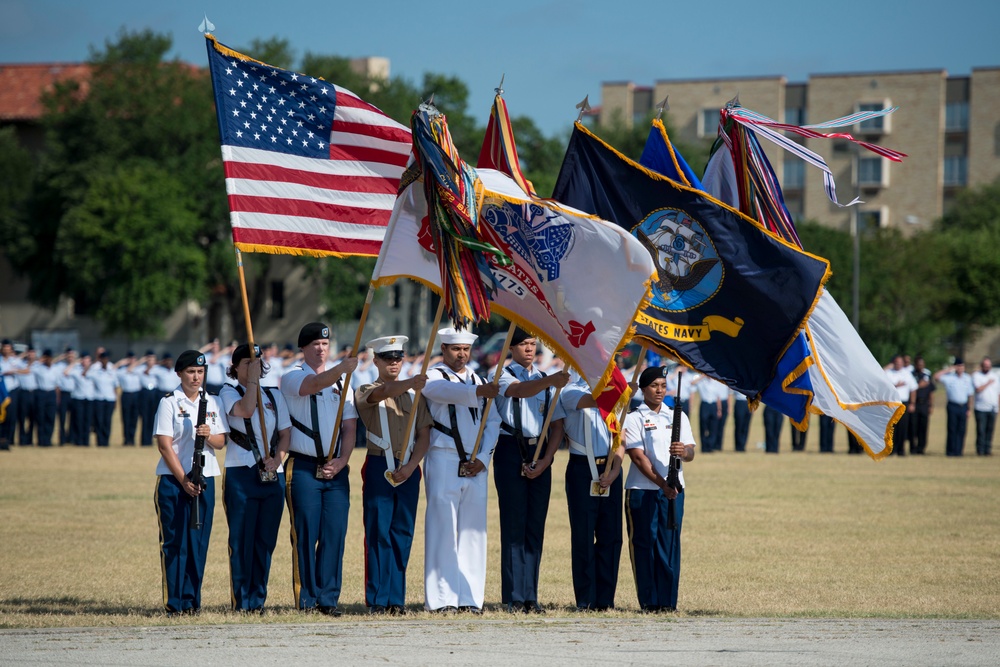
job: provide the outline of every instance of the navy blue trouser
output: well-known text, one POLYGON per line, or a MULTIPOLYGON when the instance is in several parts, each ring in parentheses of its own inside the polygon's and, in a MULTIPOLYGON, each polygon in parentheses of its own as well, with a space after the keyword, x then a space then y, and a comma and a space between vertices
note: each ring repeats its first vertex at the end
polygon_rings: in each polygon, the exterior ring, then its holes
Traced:
POLYGON ((141 444, 144 446, 152 446, 156 412, 158 407, 159 401, 164 393, 154 389, 142 389, 139 393, 139 409, 142 420, 141 435, 141 444))
POLYGON ((55 424, 57 408, 56 394, 55 390, 48 391, 36 390, 35 400, 37 420, 36 427, 39 446, 51 446, 52 440, 55 424))
POLYGON ((780 434, 785 418, 783 414, 778 410, 765 405, 763 417, 765 430, 765 451, 768 453, 778 453, 780 445, 780 434))
POLYGON ((286 496, 291 526, 291 540, 293 551, 293 592, 298 609, 308 609, 318 606, 337 607, 342 586, 342 569, 350 503, 349 467, 345 467, 337 476, 329 480, 315 479, 316 462, 310 458, 289 457, 286 467, 286 496))
POLYGON ((705 453, 713 451, 716 439, 716 435, 719 425, 719 419, 716 404, 712 402, 703 401, 700 403, 699 416, 701 451, 705 453))
POLYGON ((946 451, 946 456, 962 456, 967 425, 968 413, 968 405, 963 403, 948 402, 947 407, 947 428, 946 451))
POLYGON ((362 491, 365 534, 365 602, 368 607, 404 606, 406 599, 406 571, 413 539, 420 485, 421 474, 419 466, 407 481, 394 488, 383 476, 388 468, 384 455, 367 455, 362 471, 363 487, 362 491))
POLYGON ((121 416, 123 431, 123 445, 135 445, 135 434, 138 426, 140 395, 139 391, 121 393, 121 416))
POLYGON ((275 548, 284 505, 285 473, 278 473, 278 481, 266 483, 260 481, 257 466, 226 467, 223 483, 223 502, 229 529, 230 579, 233 611, 261 610, 265 604, 272 556, 275 548))
POLYGON ((104 447, 109 446, 113 415, 116 403, 115 401, 101 400, 93 400, 94 429, 96 436, 97 446, 104 447))
POLYGON ((82 399, 71 399, 71 442, 76 445, 81 446, 89 446, 90 442, 90 435, 93 424, 93 401, 82 399))
POLYGON ((804 451, 806 447, 808 431, 799 431, 790 421, 789 424, 791 433, 792 449, 794 451, 804 451))
POLYGON ((36 390, 27 390, 22 388, 20 391, 20 398, 17 413, 18 435, 18 441, 20 445, 31 445, 33 441, 33 433, 37 419, 36 404, 36 390))
POLYGON ((16 428, 20 399, 22 392, 21 388, 16 388, 8 392, 9 402, 6 411, 6 419, 0 423, 0 439, 4 440, 13 446, 15 442, 16 428))
POLYGON ((834 449, 834 437, 835 421, 831 417, 824 415, 819 415, 819 426, 820 430, 819 437, 819 452, 833 453, 834 449))
POLYGON ((214 478, 206 478, 206 487, 197 500, 203 525, 201 529, 194 529, 191 523, 191 511, 194 499, 188 495, 172 475, 159 475, 154 500, 160 529, 160 552, 163 587, 163 600, 166 611, 171 612, 201 609, 201 590, 213 521, 215 501, 215 491, 214 478))
POLYGON ((992 442, 995 426, 997 416, 997 412, 987 411, 977 411, 974 412, 976 427, 976 450, 978 455, 991 455, 992 442))
POLYGON ((501 596, 503 604, 520 604, 538 601, 538 582, 544 535, 544 530, 551 489, 551 469, 546 469, 538 478, 531 480, 521 475, 522 457, 516 442, 512 437, 501 435, 493 455, 494 477, 497 493, 500 520, 501 548, 501 596))
POLYGON ((721 414, 718 418, 714 435, 713 448, 716 451, 721 451, 723 447, 723 436, 726 423, 728 419, 729 413, 728 401, 724 401, 721 406, 721 414))
POLYGON ((72 431, 72 427, 70 419, 72 413, 71 408, 71 400, 69 392, 65 391, 60 391, 57 400, 57 419, 60 445, 73 444, 71 435, 72 431))
POLYGON ((622 478, 620 474, 610 487, 606 497, 591 497, 590 492, 592 476, 586 456, 571 454, 566 468, 565 488, 571 533, 571 556, 572 578, 576 604, 578 608, 592 609, 613 608, 617 584, 622 544, 622 478))
POLYGON ((638 602, 643 610, 675 609, 677 604, 681 557, 680 539, 684 507, 684 491, 671 503, 661 490, 629 489, 625 496, 626 519, 630 543, 630 551, 635 579, 638 602), (670 510, 673 510, 676 524, 674 528, 669 527, 670 510))
POLYGON ((752 414, 749 409, 747 401, 735 401, 733 413, 734 415, 734 442, 735 450, 741 452, 746 450, 746 445, 749 433, 752 414))

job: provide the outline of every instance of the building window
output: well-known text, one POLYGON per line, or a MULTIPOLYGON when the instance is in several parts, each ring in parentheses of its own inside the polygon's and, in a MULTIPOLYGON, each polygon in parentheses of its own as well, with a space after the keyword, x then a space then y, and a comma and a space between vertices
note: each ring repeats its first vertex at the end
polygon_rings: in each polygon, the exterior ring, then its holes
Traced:
POLYGON ((886 207, 881 207, 877 209, 859 210, 858 215, 859 231, 860 233, 888 226, 888 212, 886 207))
POLYGON ((713 138, 717 136, 720 119, 719 109, 712 109, 703 109, 699 117, 698 136, 704 138, 710 137, 713 138))
POLYGON ((283 319, 285 316, 285 308, 284 285, 284 281, 271 281, 270 286, 270 315, 271 319, 283 319))
MULTIPOLYGON (((859 123, 855 126, 858 132, 862 134, 887 134, 890 130, 890 116, 886 115, 863 121, 859 123)), ((892 105, 887 99, 879 102, 863 102, 856 104, 855 112, 878 111, 887 108, 892 105)))
POLYGON ((877 156, 872 157, 859 157, 856 162, 855 185, 862 187, 883 187, 888 185, 888 172, 884 164, 884 158, 877 156))
POLYGON ((944 157, 944 185, 947 187, 958 187, 967 185, 967 157, 963 155, 957 155, 944 157))
POLYGON ((956 102, 947 102, 945 110, 945 130, 949 132, 964 132, 968 130, 969 124, 969 106, 967 101, 960 101, 956 102))
POLYGON ((805 162, 798 157, 786 156, 783 162, 783 177, 784 182, 783 186, 785 190, 802 189, 804 186, 805 170, 805 162))
POLYGON ((806 109, 801 107, 789 107, 785 109, 785 124, 802 126, 807 124, 807 118, 806 109))

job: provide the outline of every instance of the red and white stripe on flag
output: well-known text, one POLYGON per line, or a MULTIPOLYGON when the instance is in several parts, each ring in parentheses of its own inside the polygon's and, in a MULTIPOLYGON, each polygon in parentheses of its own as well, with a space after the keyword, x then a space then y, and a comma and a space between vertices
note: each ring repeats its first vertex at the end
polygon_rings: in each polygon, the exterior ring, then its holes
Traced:
POLYGON ((379 252, 402 174, 411 152, 411 131, 350 91, 323 80, 266 65, 225 47, 209 36, 208 49, 218 114, 234 244, 243 251, 287 254, 376 256, 379 252))

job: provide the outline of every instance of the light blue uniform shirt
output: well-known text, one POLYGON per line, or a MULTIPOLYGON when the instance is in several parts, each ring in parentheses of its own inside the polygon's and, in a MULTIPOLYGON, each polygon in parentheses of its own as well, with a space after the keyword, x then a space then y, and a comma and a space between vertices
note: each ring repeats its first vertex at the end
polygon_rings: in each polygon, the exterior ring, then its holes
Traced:
POLYGON ((939 383, 945 387, 947 395, 948 401, 951 402, 967 404, 969 397, 975 395, 975 388, 971 377, 968 373, 964 373, 960 376, 954 371, 944 375, 939 379, 939 383))
MULTIPOLYGON (((499 394, 495 401, 502 421, 513 428, 516 424, 514 414, 514 399, 504 394, 513 383, 539 379, 545 376, 533 366, 528 369, 516 363, 511 363, 501 373, 499 383, 499 394)), ((556 389, 550 387, 530 397, 518 399, 521 416, 522 435, 526 438, 538 438, 546 417, 545 406, 547 394, 551 409, 556 389)), ((556 402, 552 421, 565 418, 565 414, 561 406, 556 402)), ((502 430, 502 434, 507 432, 502 430)))
POLYGON ((586 455, 586 434, 589 430, 595 458, 606 457, 610 451, 610 434, 598 408, 590 408, 578 409, 577 406, 582 397, 591 395, 590 391, 586 384, 578 383, 565 386, 560 395, 560 408, 565 416, 564 427, 565 432, 570 441, 570 450, 572 454, 586 455))

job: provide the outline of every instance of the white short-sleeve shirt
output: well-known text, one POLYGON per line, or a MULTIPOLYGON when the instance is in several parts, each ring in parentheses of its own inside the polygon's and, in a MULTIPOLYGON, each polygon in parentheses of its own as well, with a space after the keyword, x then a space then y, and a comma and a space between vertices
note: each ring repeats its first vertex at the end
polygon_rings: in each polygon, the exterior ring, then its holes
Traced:
MULTIPOLYGON (((189 400, 180 388, 161 399, 156 414, 153 434, 173 437, 172 447, 186 474, 190 472, 193 462, 195 439, 195 431, 199 408, 199 399, 189 400)), ((220 410, 215 396, 206 394, 207 399, 206 422, 210 427, 212 434, 228 433, 229 429, 225 416, 220 410)), ((213 449, 206 444, 205 449, 205 463, 203 473, 205 477, 216 477, 221 472, 213 449)), ((172 474, 162 457, 156 468, 157 475, 168 475, 172 474)))

